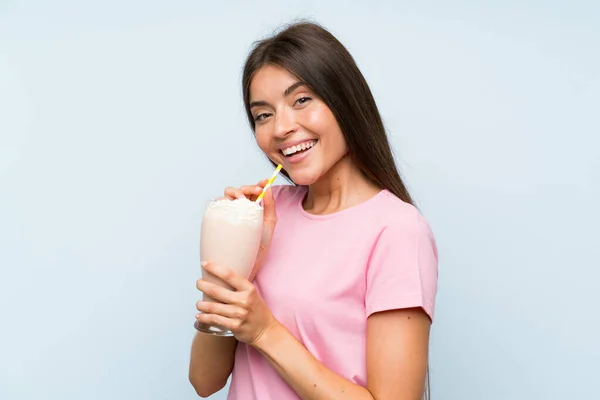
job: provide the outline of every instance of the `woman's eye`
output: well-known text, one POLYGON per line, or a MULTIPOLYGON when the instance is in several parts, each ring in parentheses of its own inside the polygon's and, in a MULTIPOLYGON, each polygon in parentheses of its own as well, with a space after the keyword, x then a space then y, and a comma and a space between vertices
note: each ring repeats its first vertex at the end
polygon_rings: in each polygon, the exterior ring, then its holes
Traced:
POLYGON ((298 99, 297 99, 295 103, 299 105, 302 105, 311 100, 311 98, 309 97, 302 97, 298 99))
POLYGON ((271 115, 267 113, 263 113, 254 117, 254 121, 257 122, 263 121, 265 119, 269 116, 271 115))

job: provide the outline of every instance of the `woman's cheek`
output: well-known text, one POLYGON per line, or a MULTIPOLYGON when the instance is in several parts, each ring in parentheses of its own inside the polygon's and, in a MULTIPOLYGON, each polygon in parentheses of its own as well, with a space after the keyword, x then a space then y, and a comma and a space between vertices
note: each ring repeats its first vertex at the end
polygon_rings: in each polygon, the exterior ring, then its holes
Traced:
POLYGON ((267 150, 269 146, 269 144, 265 134, 260 129, 256 129, 255 132, 255 138, 259 147, 263 152, 267 153, 267 150))

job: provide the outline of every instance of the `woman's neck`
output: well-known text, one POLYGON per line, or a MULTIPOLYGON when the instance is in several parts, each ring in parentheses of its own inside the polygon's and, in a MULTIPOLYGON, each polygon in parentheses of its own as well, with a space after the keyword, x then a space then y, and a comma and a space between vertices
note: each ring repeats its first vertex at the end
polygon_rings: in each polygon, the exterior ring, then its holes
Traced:
POLYGON ((376 195, 382 188, 378 187, 364 176, 357 166, 352 162, 351 157, 347 154, 316 182, 309 186, 308 194, 304 200, 303 207, 308 213, 319 215, 334 213, 361 203, 376 195))

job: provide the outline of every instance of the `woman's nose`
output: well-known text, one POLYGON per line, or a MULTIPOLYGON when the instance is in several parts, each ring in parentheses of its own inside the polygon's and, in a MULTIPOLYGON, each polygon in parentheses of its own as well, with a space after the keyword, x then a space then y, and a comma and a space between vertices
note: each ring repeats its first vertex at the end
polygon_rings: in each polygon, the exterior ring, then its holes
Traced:
POLYGON ((295 132, 297 129, 297 124, 293 116, 292 110, 284 109, 276 114, 275 119, 275 135, 278 137, 283 138, 291 133, 295 132))

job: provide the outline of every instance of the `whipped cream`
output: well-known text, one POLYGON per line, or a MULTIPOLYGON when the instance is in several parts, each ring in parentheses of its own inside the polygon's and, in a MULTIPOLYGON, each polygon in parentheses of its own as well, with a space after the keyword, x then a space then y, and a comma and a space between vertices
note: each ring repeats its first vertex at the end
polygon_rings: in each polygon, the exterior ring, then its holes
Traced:
POLYGON ((262 220, 263 212, 263 207, 260 205, 246 198, 232 200, 224 199, 210 201, 207 205, 205 211, 205 217, 213 217, 227 220, 234 223, 238 220, 240 222, 262 220))

